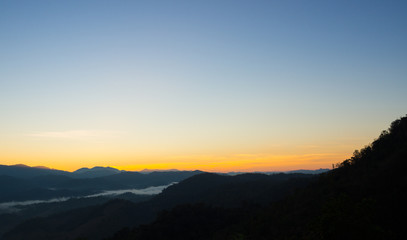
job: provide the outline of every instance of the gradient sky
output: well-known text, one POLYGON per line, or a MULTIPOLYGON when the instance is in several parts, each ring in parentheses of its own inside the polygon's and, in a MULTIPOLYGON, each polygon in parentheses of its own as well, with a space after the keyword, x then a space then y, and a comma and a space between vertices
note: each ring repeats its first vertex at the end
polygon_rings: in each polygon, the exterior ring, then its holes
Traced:
POLYGON ((40 1, 1 0, 0 5, 0 164, 26 164, 32 166, 42 165, 71 171, 81 167, 110 166, 129 170, 178 168, 212 171, 265 171, 326 168, 351 156, 352 152, 373 141, 391 122, 407 113, 407 1, 270 1, 40 1))

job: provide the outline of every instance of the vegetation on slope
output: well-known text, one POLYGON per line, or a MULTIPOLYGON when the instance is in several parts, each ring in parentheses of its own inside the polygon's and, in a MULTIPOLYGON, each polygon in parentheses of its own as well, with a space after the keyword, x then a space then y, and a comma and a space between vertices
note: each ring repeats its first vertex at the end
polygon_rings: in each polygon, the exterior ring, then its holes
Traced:
POLYGON ((407 216, 407 212, 405 207, 407 187, 407 174, 405 173, 407 165, 407 116, 393 122, 388 131, 383 131, 379 138, 359 151, 355 151, 352 157, 338 164, 335 169, 321 175, 317 181, 283 200, 266 206, 245 206, 233 209, 228 209, 200 204, 179 206, 170 211, 162 212, 154 223, 138 227, 131 229, 124 229, 116 234, 112 239, 263 239, 401 239, 407 234, 402 220, 407 216))

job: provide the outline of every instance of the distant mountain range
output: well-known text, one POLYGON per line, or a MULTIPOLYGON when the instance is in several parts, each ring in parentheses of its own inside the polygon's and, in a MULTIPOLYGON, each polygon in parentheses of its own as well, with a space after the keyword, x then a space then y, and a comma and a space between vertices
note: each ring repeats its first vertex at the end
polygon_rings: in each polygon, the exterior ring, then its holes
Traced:
POLYGON ((169 210, 178 205, 182 204, 205 203, 215 206, 231 208, 242 206, 245 202, 262 205, 279 200, 296 189, 316 180, 315 175, 297 174, 275 174, 271 175, 259 174, 245 174, 234 176, 228 176, 209 173, 200 173, 167 188, 160 194, 145 202, 134 203, 123 200, 117 200, 109 202, 103 205, 73 210, 27 221, 19 225, 7 234, 5 239, 74 239, 78 238, 95 239, 101 239, 111 235, 125 226, 130 226, 149 223, 154 220, 156 214, 163 210, 169 210), (37 229, 49 229, 45 232, 38 232, 37 229))
POLYGON ((72 174, 72 173, 65 171, 53 169, 51 169, 44 167, 31 167, 21 164, 17 164, 19 165, 0 165, 0 175, 5 175, 13 177, 24 178, 30 178, 39 176, 50 175, 59 175, 68 176, 72 174))
POLYGON ((335 165, 334 169, 298 170, 285 172, 239 173, 235 172, 218 174, 198 171, 181 171, 174 169, 166 171, 144 170, 140 172, 121 171, 110 167, 81 168, 74 172, 69 172, 41 167, 30 167, 22 165, 6 166, 0 164, 0 238, 6 240, 31 239, 64 239, 68 240, 83 239, 95 240, 162 239, 338 239, 405 239, 404 218, 407 214, 405 206, 407 183, 405 172, 407 163, 407 116, 392 122, 391 127, 370 144, 358 151, 351 158, 335 165), (99 193, 107 190, 151 188, 158 185, 161 190, 150 196, 136 195, 129 192, 111 197, 96 194, 92 197, 82 197, 88 194, 99 193), (66 197, 83 196, 63 201, 55 201, 19 206, 13 211, 6 212, 1 209, 17 201, 66 197))
MULTIPOLYGON (((50 209, 48 204, 26 208, 15 214, 0 214, 0 229, 4 240, 35 239, 64 239, 68 240, 81 239, 97 240, 162 239, 315 239, 405 239, 405 225, 403 220, 407 214, 405 206, 407 183, 405 171, 407 167, 407 116, 392 123, 388 131, 384 131, 373 143, 358 151, 350 158, 336 165, 334 169, 326 172, 322 169, 314 171, 300 170, 296 173, 282 173, 220 174, 197 172, 184 172, 184 179, 168 187, 158 194, 149 198, 131 200, 130 196, 125 197, 131 201, 121 198, 109 201, 95 200, 97 204, 86 206, 77 199, 58 208, 69 211, 53 211, 40 215, 43 209, 50 209), (22 220, 20 216, 31 216, 22 220), (82 206, 75 209, 71 206, 82 206)), ((66 181, 66 176, 59 176, 52 180, 61 189, 77 190, 89 186, 114 186, 131 182, 134 184, 149 180, 151 185, 174 180, 183 171, 145 173, 122 172, 102 177, 74 179, 69 176, 70 181, 66 181)), ((43 181, 42 176, 34 178, 28 183, 24 180, 4 175, 0 182, 13 182, 20 188, 27 188, 27 184, 33 184, 37 181, 43 181)))
MULTIPOLYGON (((39 176, 52 175, 58 175, 67 176, 73 178, 95 178, 108 176, 126 172, 147 174, 155 172, 187 172, 176 169, 161 170, 159 169, 144 169, 138 172, 136 171, 131 171, 119 170, 115 168, 109 167, 104 167, 98 166, 91 168, 81 168, 75 171, 71 172, 61 170, 53 169, 43 166, 30 167, 21 163, 16 165, 0 165, 0 176, 3 175, 20 178, 30 178, 39 176)), ((318 174, 331 170, 329 169, 321 169, 323 168, 315 170, 303 170, 305 169, 286 171, 277 171, 253 172, 256 173, 270 174, 281 173, 295 173, 314 174, 318 174)), ((230 175, 234 175, 243 174, 249 172, 229 172, 224 174, 230 175)))
MULTIPOLYGON (((158 171, 146 169, 140 172, 123 171, 110 167, 103 167, 83 168, 70 172, 42 167, 30 167, 20 164, 10 166, 4 165, 0 165, 0 202, 15 201, 41 200, 64 197, 81 196, 94 194, 109 190, 136 189, 157 186, 167 185, 174 182, 178 182, 202 172, 200 171, 182 171, 174 169, 166 171, 162 170, 158 171)), ((321 169, 317 170, 299 170, 286 173, 300 173, 315 174, 326 171, 328 169, 321 169)), ((240 175, 243 173, 231 173, 225 175, 240 175)), ((265 174, 276 174, 276 172, 269 172, 265 174)))
POLYGON ((149 187, 166 185, 177 182, 197 174, 201 173, 201 171, 156 172, 145 173, 121 171, 110 167, 95 167, 91 169, 83 168, 71 173, 59 170, 30 167, 19 165, 10 166, 0 165, 0 198, 0 202, 15 201, 40 200, 54 198, 78 196, 82 196, 94 194, 109 190, 136 189, 149 187))
POLYGON ((77 170, 73 172, 64 171, 62 170, 52 169, 43 166, 31 167, 21 164, 15 165, 0 165, 0 175, 4 175, 21 178, 28 178, 47 175, 57 175, 68 176, 72 178, 90 178, 101 177, 116 174, 123 172, 117 169, 110 167, 94 167, 90 169, 88 168, 82 168, 77 170))
MULTIPOLYGON (((110 167, 81 168, 73 172, 62 171, 45 167, 31 167, 20 164, 11 166, 0 165, 0 240, 2 234, 21 224, 19 228, 35 228, 43 225, 54 226, 58 229, 65 225, 65 233, 58 232, 44 235, 46 239, 58 239, 57 236, 74 235, 72 231, 77 231, 87 237, 96 238, 105 234, 110 235, 124 226, 129 226, 152 221, 159 210, 170 209, 179 204, 204 202, 220 206, 238 206, 245 201, 263 203, 279 199, 287 194, 295 187, 301 186, 314 179, 311 174, 259 174, 232 174, 233 176, 205 173, 201 171, 181 171, 173 168, 167 171, 146 169, 140 172, 123 171, 110 167), (177 182, 181 183, 170 187, 156 197, 150 196, 135 195, 130 193, 123 194, 111 197, 99 194, 104 192, 127 189, 140 189, 157 186, 164 186, 177 182), (71 225, 70 221, 81 222, 98 222, 98 228, 105 229, 97 234, 86 234, 97 230, 88 225, 71 225), (37 219, 27 225, 22 223, 32 217, 46 217, 41 220, 37 219), (111 198, 118 198, 123 200, 107 203, 111 198), (105 212, 113 211, 112 209, 118 209, 107 214, 95 214, 100 211, 105 212), (123 216, 124 213, 137 213, 137 217, 129 215, 123 216), (116 227, 105 225, 114 221, 116 227), (136 203, 141 201, 148 201, 144 203, 136 203), (96 196, 90 198, 85 196, 96 196), (61 211, 71 211, 66 213, 61 211), (298 182, 297 178, 302 180, 298 182), (16 206, 11 208, 7 206, 16 206)), ((30 239, 42 238, 31 235, 30 239)), ((29 230, 24 230, 21 234, 27 234, 29 230)))

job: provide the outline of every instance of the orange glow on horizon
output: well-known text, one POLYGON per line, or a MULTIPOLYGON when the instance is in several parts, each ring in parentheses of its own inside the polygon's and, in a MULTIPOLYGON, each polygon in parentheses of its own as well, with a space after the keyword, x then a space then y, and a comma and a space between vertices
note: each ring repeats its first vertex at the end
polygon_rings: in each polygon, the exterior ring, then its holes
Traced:
POLYGON ((296 156, 265 156, 254 158, 227 159, 219 157, 219 158, 214 157, 213 161, 206 159, 206 161, 200 158, 200 161, 182 162, 154 163, 148 163, 120 166, 111 166, 121 170, 134 171, 140 171, 144 169, 166 170, 170 169, 185 170, 198 170, 210 172, 256 172, 279 171, 285 171, 303 169, 307 169, 312 170, 322 168, 331 168, 332 164, 337 163, 346 159, 346 156, 339 155, 335 156, 326 154, 308 154, 310 155, 296 156), (331 159, 329 160, 324 159, 325 157, 331 159))
MULTIPOLYGON (((147 148, 143 145, 138 148, 128 145, 124 141, 120 142, 111 141, 107 142, 91 142, 68 139, 63 140, 39 139, 9 142, 2 146, 0 153, 1 164, 9 165, 22 164, 30 166, 44 166, 54 169, 73 171, 84 167, 91 168, 97 166, 110 166, 121 170, 134 171, 139 171, 146 169, 166 170, 170 169, 185 170, 198 170, 212 172, 228 172, 285 171, 303 169, 331 168, 335 164, 349 158, 354 150, 360 148, 360 142, 367 142, 363 139, 359 140, 336 142, 332 141, 322 143, 309 141, 305 144, 265 144, 258 146, 249 146, 237 148, 215 147, 206 149, 192 148, 183 145, 171 147, 166 145, 162 146, 157 144, 155 148, 147 148)), ((80 134, 76 132, 69 132, 69 137, 80 134)))
POLYGON ((140 171, 145 169, 162 170, 166 170, 173 169, 190 171, 195 170, 199 170, 209 172, 255 172, 278 171, 285 171, 303 169, 307 169, 312 170, 322 168, 331 168, 332 164, 340 162, 350 157, 344 154, 314 154, 292 155, 278 155, 256 154, 237 154, 230 156, 175 156, 164 158, 160 160, 153 159, 128 161, 129 160, 118 161, 114 163, 106 159, 91 161, 84 159, 78 159, 75 161, 66 157, 63 161, 53 161, 53 159, 32 159, 29 161, 22 159, 15 159, 2 164, 10 165, 19 164, 23 164, 31 166, 45 166, 54 169, 69 171, 74 171, 80 168, 85 167, 91 168, 95 166, 113 167, 120 170, 133 171, 140 171), (81 164, 86 163, 86 165, 81 164))

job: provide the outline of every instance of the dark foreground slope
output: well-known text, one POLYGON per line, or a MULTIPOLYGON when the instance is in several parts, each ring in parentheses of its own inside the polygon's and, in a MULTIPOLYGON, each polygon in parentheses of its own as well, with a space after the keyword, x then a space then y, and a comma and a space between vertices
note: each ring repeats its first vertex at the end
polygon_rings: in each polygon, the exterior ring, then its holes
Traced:
POLYGON ((187 204, 161 213, 156 221, 151 224, 137 227, 132 229, 123 229, 112 238, 116 240, 123 239, 405 239, 406 234, 405 221, 407 214, 406 206, 407 176, 405 172, 407 167, 407 116, 392 123, 388 131, 384 131, 376 141, 359 151, 355 151, 353 157, 337 165, 332 171, 322 174, 316 182, 281 201, 272 203, 267 206, 253 206, 230 209, 200 204, 187 204))
MULTIPOLYGON (((181 204, 203 204, 226 209, 236 208, 246 205, 262 205, 268 202, 279 200, 297 188, 305 185, 316 178, 315 175, 297 174, 277 174, 273 175, 255 174, 246 174, 234 176, 223 176, 215 174, 204 173, 196 175, 166 189, 151 200, 135 204, 127 201, 115 201, 96 207, 79 209, 55 215, 28 220, 13 229, 4 235, 4 239, 74 239, 81 237, 88 239, 101 239, 112 235, 117 231, 123 228, 152 222, 160 211, 172 208, 181 204)), ((205 207, 202 212, 207 212, 205 207)), ((224 219, 223 222, 229 222, 224 219)))

